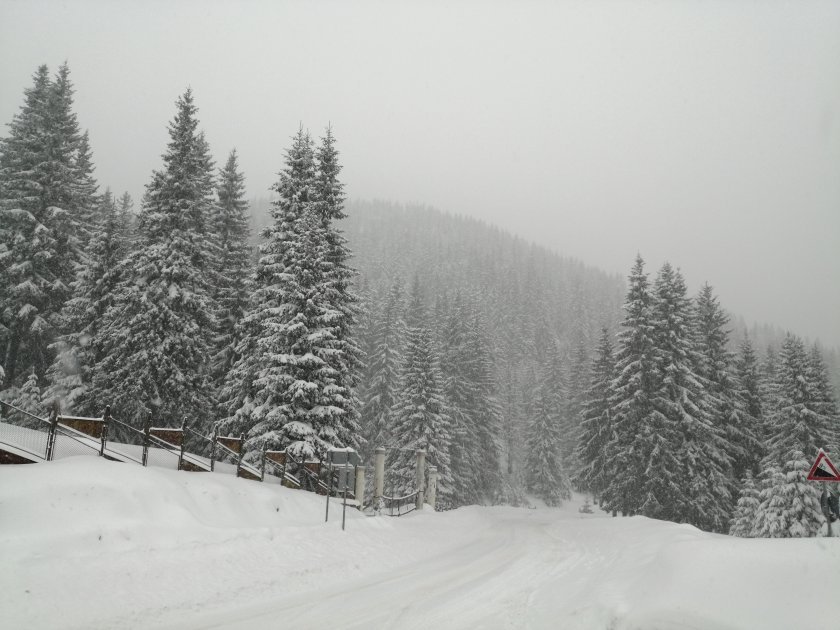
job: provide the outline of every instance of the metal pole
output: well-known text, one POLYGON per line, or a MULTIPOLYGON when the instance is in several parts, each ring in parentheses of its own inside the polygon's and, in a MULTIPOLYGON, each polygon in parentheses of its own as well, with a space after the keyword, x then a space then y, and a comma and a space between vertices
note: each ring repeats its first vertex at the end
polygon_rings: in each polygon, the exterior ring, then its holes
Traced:
POLYGON ((216 457, 217 445, 218 429, 218 425, 214 424, 212 439, 210 459, 210 471, 214 472, 215 463, 216 457))
POLYGON ((182 434, 181 437, 181 441, 179 457, 178 464, 178 470, 182 470, 182 463, 183 461, 186 443, 186 429, 187 419, 185 416, 182 421, 181 430, 182 434))
POLYGON ((343 488, 343 500, 342 523, 342 530, 345 529, 346 509, 347 488, 348 486, 347 464, 345 464, 344 467, 345 472, 343 488))
POLYGON ((329 466, 329 486, 326 495, 326 507, 325 522, 328 522, 329 507, 331 490, 332 480, 332 474, 333 468, 332 463, 332 459, 330 459, 329 466))
POLYGON ((101 433, 101 437, 100 456, 104 456, 104 452, 106 444, 110 418, 111 418, 110 406, 107 405, 104 412, 103 419, 103 424, 101 433))
POLYGON ((236 476, 239 477, 239 472, 244 455, 244 433, 240 433, 240 444, 237 465, 236 476))
POLYGON ((148 457, 150 442, 150 431, 151 429, 152 417, 150 413, 145 424, 143 445, 142 460, 142 464, 145 468, 148 464, 148 457))
POLYGON ((53 459, 56 435, 57 430, 58 418, 60 414, 60 408, 57 398, 54 403, 50 418, 50 427, 48 432, 47 449, 46 447, 45 459, 50 462, 53 459))
POLYGON ((264 441, 262 449, 261 470, 261 476, 260 481, 264 483, 266 452, 266 444, 264 441))

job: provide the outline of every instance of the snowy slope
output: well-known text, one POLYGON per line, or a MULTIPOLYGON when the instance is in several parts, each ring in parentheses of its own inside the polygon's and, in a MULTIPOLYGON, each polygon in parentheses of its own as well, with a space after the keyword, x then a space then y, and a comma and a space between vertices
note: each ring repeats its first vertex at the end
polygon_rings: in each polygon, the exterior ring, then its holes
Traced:
POLYGON ((574 504, 565 509, 466 508, 444 513, 421 513, 397 519, 370 518, 348 511, 347 531, 341 532, 338 504, 331 506, 331 522, 324 525, 324 499, 311 494, 215 474, 187 473, 108 462, 95 457, 77 457, 45 464, 0 467, 0 626, 11 628, 323 628, 630 628, 780 629, 840 627, 840 539, 744 540, 703 533, 691 527, 637 518, 580 515, 574 504))

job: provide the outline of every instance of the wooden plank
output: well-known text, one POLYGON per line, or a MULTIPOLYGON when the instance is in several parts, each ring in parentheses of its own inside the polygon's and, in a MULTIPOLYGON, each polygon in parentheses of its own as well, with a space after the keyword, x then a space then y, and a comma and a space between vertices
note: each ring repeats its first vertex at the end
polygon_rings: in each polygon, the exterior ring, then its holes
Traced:
POLYGON ((235 453, 240 454, 242 447, 242 441, 240 438, 228 437, 217 437, 217 442, 224 446, 235 453))
POLYGON ((59 424, 79 432, 96 439, 101 439, 104 423, 103 419, 63 416, 58 416, 58 422, 59 424))
POLYGON ((165 428, 151 428, 149 432, 153 436, 165 442, 174 446, 180 447, 183 442, 183 429, 165 428))

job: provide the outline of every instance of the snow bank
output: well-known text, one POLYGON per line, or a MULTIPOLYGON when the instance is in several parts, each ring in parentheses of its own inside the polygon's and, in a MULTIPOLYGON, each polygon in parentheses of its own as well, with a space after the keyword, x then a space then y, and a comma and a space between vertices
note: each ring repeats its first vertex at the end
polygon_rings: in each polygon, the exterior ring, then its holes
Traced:
POLYGON ((0 467, 0 626, 11 628, 300 628, 536 628, 646 630, 679 628, 784 630, 834 627, 840 615, 840 539, 746 540, 703 533, 691 527, 647 519, 578 514, 576 501, 562 509, 466 508, 444 513, 421 512, 397 519, 368 518, 348 509, 347 531, 340 530, 340 505, 333 501, 330 523, 324 524, 324 497, 220 474, 178 472, 110 462, 94 457, 79 457, 44 464, 0 467))

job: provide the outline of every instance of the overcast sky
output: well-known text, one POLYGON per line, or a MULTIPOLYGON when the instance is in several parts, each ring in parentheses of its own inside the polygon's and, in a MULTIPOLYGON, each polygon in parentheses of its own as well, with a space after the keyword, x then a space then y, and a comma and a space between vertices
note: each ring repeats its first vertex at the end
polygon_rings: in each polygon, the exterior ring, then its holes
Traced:
POLYGON ((731 311, 840 345, 840 2, 688 1, 636 2, 333 2, 91 1, 57 2, 0 0, 0 122, 10 122, 38 64, 70 63, 80 124, 89 129, 100 183, 138 197, 160 159, 177 96, 192 86, 201 121, 218 162, 237 147, 251 196, 265 196, 282 164, 282 152, 300 122, 318 135, 331 121, 342 152, 347 190, 352 197, 426 203, 444 210, 480 217, 608 271, 626 275, 638 251, 654 272, 666 259, 683 269, 692 292, 708 280, 731 311))

